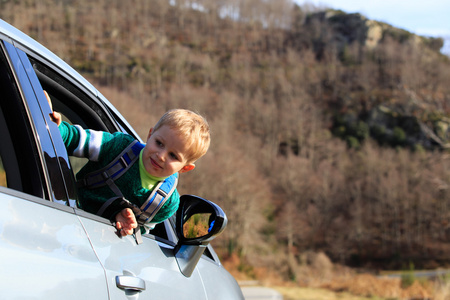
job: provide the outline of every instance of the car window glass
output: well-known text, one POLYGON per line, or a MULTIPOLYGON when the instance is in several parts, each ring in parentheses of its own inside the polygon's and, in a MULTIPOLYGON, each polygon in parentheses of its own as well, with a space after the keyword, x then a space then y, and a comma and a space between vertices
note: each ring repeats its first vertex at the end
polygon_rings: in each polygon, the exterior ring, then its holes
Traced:
POLYGON ((4 186, 39 197, 50 197, 43 191, 44 181, 43 171, 39 164, 37 157, 39 157, 30 122, 15 80, 5 55, 0 49, 0 89, 2 93, 0 104, 0 134, 2 141, 0 144, 0 155, 1 159, 0 178, 1 186, 4 186))

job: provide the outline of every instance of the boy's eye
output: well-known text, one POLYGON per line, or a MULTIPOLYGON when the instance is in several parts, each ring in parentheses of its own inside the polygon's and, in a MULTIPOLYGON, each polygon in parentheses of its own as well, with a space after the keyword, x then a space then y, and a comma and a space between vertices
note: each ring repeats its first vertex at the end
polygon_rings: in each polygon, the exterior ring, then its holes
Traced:
POLYGON ((163 146, 163 143, 158 140, 155 140, 156 145, 159 146, 163 146))
POLYGON ((170 153, 170 157, 175 160, 178 160, 178 156, 174 153, 170 153))

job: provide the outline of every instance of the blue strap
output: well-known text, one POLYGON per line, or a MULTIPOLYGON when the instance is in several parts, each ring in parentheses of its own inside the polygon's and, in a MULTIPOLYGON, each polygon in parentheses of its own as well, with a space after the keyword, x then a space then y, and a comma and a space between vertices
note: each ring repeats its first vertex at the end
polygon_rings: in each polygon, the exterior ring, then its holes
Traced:
POLYGON ((178 173, 175 173, 167 178, 163 181, 158 183, 158 184, 153 190, 149 197, 144 204, 140 207, 141 213, 137 217, 138 224, 143 224, 151 221, 151 220, 170 197, 173 192, 176 188, 178 180, 178 173))
MULTIPOLYGON (((140 152, 146 146, 138 141, 134 141, 111 162, 106 166, 100 170, 94 171, 88 174, 79 182, 79 186, 84 187, 91 188, 95 188, 107 185, 111 186, 111 181, 115 181, 127 171, 132 164, 138 160, 140 152)), ((118 191, 112 190, 117 194, 118 191)), ((119 193, 118 196, 122 196, 119 193)))

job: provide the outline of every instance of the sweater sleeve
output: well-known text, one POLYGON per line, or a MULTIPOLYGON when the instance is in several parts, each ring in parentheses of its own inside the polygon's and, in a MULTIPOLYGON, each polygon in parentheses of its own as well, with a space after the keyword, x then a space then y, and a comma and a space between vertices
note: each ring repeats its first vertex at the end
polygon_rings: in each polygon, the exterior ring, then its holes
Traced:
POLYGON ((112 135, 108 132, 104 132, 87 129, 83 129, 80 125, 71 125, 66 122, 62 122, 59 126, 59 130, 69 155, 80 157, 87 158, 92 161, 98 161, 102 145, 108 141, 112 139, 112 135))

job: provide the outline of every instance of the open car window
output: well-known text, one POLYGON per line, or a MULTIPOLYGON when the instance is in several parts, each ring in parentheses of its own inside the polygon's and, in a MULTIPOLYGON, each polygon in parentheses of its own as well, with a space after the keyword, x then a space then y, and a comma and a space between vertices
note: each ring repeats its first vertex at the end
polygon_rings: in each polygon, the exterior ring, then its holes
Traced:
MULTIPOLYGON (((123 131, 128 132, 125 123, 115 116, 114 112, 109 111, 109 109, 96 99, 95 95, 90 95, 51 69, 40 62, 30 57, 30 60, 43 88, 49 95, 52 102, 53 110, 62 114, 64 120, 71 124, 77 124, 86 129, 91 129, 110 132, 123 131)), ((160 223, 150 233, 159 240, 171 242, 165 223, 160 223)), ((71 166, 73 182, 74 182, 75 174, 87 163, 87 159, 69 156, 71 166)), ((53 137, 54 140, 59 137, 53 137)))

